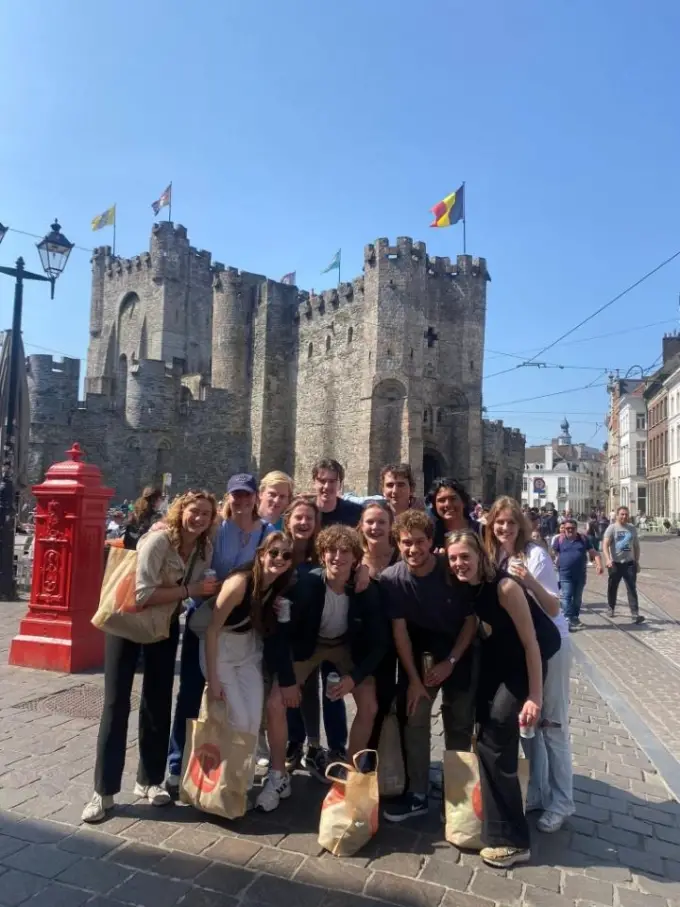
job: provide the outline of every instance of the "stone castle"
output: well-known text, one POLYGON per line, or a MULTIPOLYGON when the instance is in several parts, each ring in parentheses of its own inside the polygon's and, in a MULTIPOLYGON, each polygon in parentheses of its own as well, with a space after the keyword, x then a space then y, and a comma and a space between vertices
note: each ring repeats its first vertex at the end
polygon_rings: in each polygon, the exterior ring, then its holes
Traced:
POLYGON ((400 237, 393 246, 386 238, 365 246, 363 276, 318 295, 212 261, 210 253, 190 246, 185 227, 162 221, 153 227, 149 252, 130 259, 113 256, 109 246, 94 249, 89 345, 84 400, 79 399, 79 360, 34 354, 26 359, 31 416, 29 479, 37 483, 74 440, 79 440, 87 459, 99 465, 117 500, 135 498, 143 484, 160 484, 163 474, 171 474, 171 493, 202 485, 221 494, 231 473, 247 470, 261 476, 275 467, 292 474, 300 490, 310 488, 312 463, 320 456, 335 456, 346 468, 345 488, 360 494, 376 492, 381 465, 391 462, 411 462, 422 490, 437 474, 459 477, 475 496, 509 492, 519 496, 524 462, 524 437, 516 430, 482 420, 482 371, 488 274, 485 259, 460 254, 455 261, 427 256, 425 244, 400 237))

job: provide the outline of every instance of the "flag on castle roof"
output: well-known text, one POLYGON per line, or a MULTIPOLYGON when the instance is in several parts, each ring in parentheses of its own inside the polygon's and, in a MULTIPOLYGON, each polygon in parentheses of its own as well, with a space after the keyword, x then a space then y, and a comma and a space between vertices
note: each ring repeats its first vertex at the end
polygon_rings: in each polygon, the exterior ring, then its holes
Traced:
POLYGON ((296 271, 293 271, 286 274, 281 278, 280 282, 287 285, 296 285, 296 271))
POLYGON ((340 270, 341 262, 341 250, 339 249, 335 254, 332 260, 328 266, 320 273, 324 274, 327 273, 335 269, 340 270))
POLYGON ((157 200, 152 203, 153 214, 157 216, 160 210, 165 207, 171 205, 172 199, 172 181, 157 200))
POLYGON ((109 225, 115 225, 115 214, 116 206, 113 205, 102 213, 94 218, 91 223, 91 227, 93 231, 97 231, 109 225))
POLYGON ((449 195, 430 209, 434 217, 434 221, 429 225, 432 227, 445 227, 453 225, 465 219, 464 183, 455 192, 449 195))

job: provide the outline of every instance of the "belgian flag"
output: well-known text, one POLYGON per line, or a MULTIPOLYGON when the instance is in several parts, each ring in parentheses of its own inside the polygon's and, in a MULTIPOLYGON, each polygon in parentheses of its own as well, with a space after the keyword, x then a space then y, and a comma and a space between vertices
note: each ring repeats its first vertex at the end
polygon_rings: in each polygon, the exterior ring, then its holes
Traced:
POLYGON ((433 227, 447 227, 455 224, 462 220, 465 221, 465 207, 464 192, 465 184, 462 184, 460 188, 446 197, 431 209, 434 219, 430 226, 433 227))

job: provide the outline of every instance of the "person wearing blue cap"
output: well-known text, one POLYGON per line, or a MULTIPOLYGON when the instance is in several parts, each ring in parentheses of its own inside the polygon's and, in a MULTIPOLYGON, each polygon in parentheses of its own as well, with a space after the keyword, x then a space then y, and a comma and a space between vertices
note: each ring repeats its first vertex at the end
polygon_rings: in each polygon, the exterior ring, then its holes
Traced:
MULTIPOLYGON (((273 531, 273 526, 258 515, 258 485, 255 477, 247 473, 241 473, 230 476, 222 511, 223 519, 214 540, 214 550, 211 565, 220 583, 235 569, 254 560, 256 551, 266 536, 273 531)), ((189 604, 182 642, 180 666, 180 679, 169 749, 167 786, 171 794, 177 793, 179 789, 183 752, 186 739, 186 719, 198 718, 205 682, 199 659, 199 638, 191 629, 192 614, 202 605, 202 599, 193 599, 189 604)))

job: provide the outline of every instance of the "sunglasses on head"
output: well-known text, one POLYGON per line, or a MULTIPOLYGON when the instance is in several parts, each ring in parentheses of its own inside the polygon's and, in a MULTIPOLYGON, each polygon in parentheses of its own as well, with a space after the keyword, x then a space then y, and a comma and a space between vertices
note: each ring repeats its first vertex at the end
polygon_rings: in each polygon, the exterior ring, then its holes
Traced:
POLYGON ((293 556, 292 552, 288 550, 281 551, 283 550, 275 547, 271 547, 267 552, 272 559, 276 559, 281 557, 284 562, 289 562, 292 560, 293 556))

